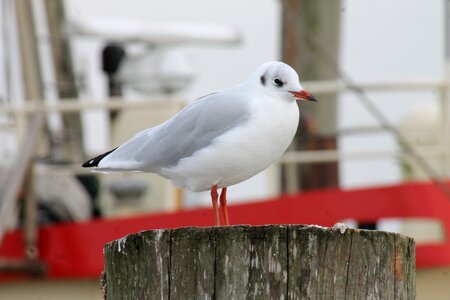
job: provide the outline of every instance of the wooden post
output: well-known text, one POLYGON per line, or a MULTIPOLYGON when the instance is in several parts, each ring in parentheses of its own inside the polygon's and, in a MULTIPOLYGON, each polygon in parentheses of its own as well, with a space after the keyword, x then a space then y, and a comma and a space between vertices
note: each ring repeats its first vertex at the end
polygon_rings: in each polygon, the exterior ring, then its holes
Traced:
POLYGON ((266 226, 243 226, 196 228, 191 227, 175 229, 145 231, 105 244, 105 270, 103 280, 105 300, 123 299, 415 299, 415 245, 411 238, 392 233, 349 229, 342 231, 314 226, 290 225, 270 225, 266 226))
MULTIPOLYGON (((282 59, 300 73, 300 80, 304 81, 311 80, 332 80, 338 78, 334 65, 330 65, 330 58, 338 61, 339 53, 340 31, 340 22, 342 11, 341 0, 332 1, 324 0, 282 0, 282 59)), ((337 149, 336 137, 337 119, 337 95, 317 95, 319 99, 318 105, 305 103, 299 103, 301 111, 300 128, 289 150, 298 150, 337 149)), ((291 164, 284 166, 284 191, 290 193, 324 187, 338 187, 338 170, 336 161, 319 163, 297 165, 291 164)))

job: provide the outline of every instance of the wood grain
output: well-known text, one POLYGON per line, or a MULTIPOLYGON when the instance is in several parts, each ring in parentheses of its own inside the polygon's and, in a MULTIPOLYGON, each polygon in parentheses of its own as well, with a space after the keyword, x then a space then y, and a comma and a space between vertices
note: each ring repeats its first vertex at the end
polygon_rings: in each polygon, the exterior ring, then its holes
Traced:
POLYGON ((109 300, 120 299, 415 299, 415 245, 412 239, 393 233, 348 229, 342 233, 336 230, 314 226, 290 225, 242 226, 199 228, 189 227, 170 230, 153 230, 131 235, 105 245, 105 298, 109 300))

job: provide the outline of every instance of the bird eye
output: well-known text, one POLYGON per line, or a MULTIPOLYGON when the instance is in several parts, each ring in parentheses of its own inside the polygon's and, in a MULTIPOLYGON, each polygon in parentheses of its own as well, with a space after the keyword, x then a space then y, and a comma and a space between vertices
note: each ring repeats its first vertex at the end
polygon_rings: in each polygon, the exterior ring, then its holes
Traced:
POLYGON ((275 86, 280 87, 284 86, 283 85, 283 83, 279 78, 275 78, 274 77, 273 82, 275 85, 275 86))

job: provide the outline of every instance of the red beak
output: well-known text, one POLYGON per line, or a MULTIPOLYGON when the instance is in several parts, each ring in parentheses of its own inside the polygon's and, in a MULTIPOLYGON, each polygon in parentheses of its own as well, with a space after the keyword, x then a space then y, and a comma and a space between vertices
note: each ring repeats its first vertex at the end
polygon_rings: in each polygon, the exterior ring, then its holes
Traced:
POLYGON ((304 90, 303 90, 299 92, 294 91, 290 91, 291 95, 292 93, 296 99, 299 100, 313 101, 316 102, 318 101, 316 97, 310 93, 304 90))

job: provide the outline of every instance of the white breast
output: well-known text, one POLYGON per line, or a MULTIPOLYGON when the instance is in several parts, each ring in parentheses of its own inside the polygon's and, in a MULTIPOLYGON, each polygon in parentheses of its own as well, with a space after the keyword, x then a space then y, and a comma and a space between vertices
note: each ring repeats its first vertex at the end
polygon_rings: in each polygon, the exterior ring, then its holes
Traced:
POLYGON ((212 144, 205 148, 196 152, 190 157, 183 159, 174 167, 161 169, 160 175, 171 179, 177 186, 193 191, 203 191, 211 189, 213 185, 218 184, 219 188, 236 184, 257 174, 266 168, 283 154, 291 142, 297 129, 299 118, 299 111, 297 105, 294 101, 287 101, 264 96, 266 99, 254 99, 250 105, 251 115, 248 121, 215 139, 212 144))

